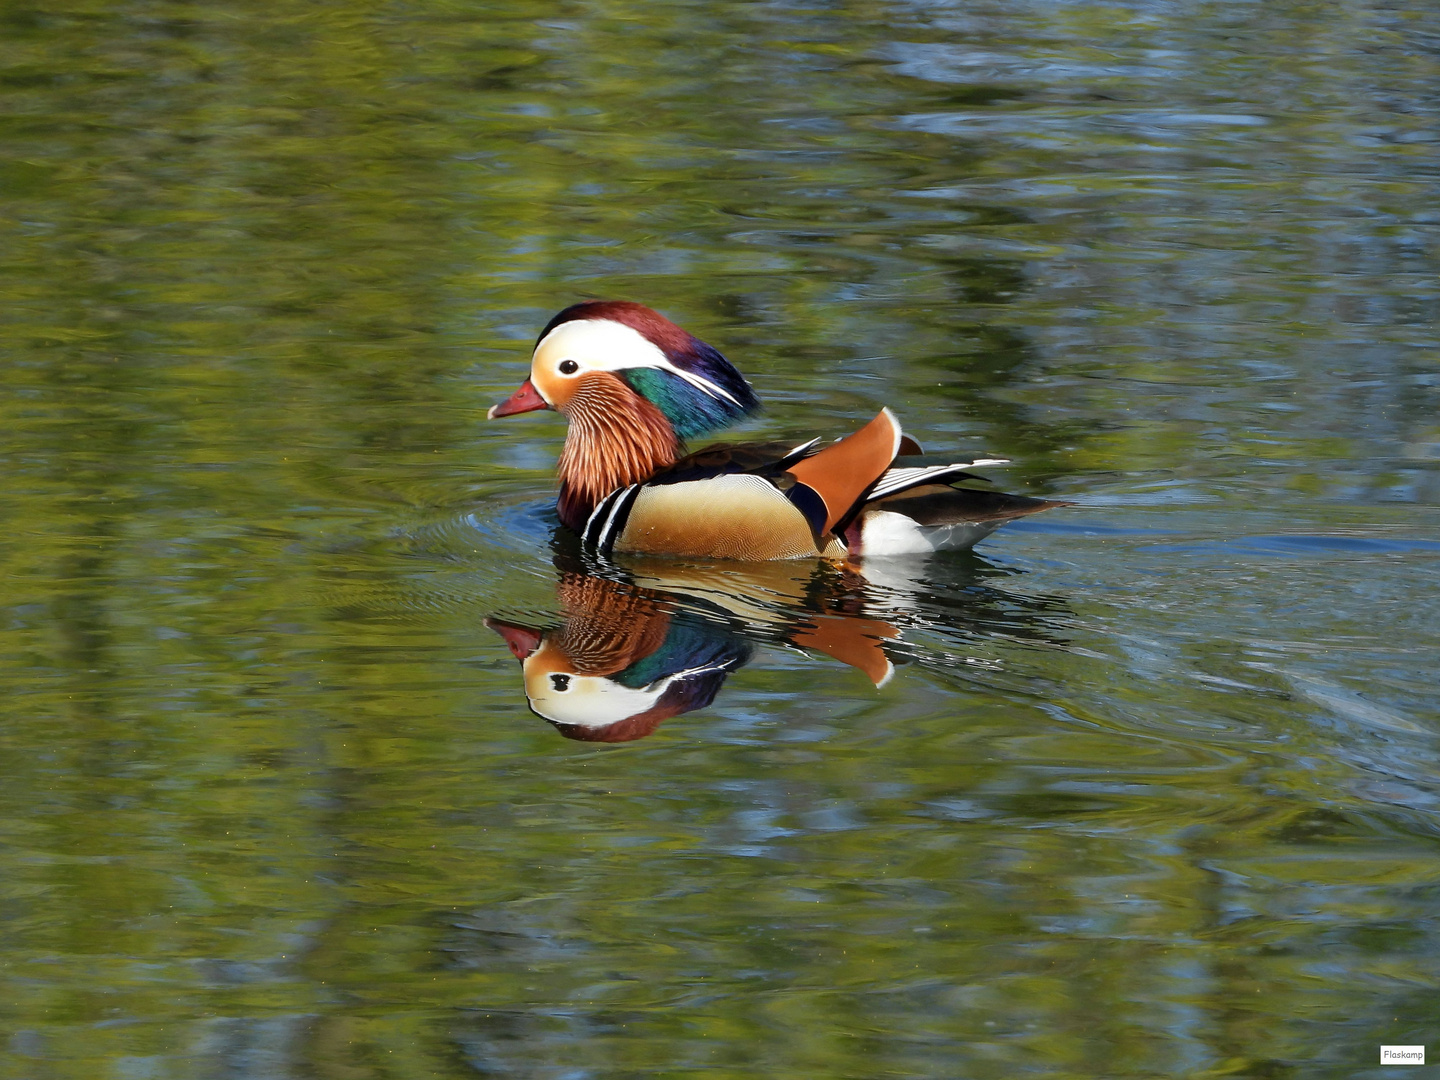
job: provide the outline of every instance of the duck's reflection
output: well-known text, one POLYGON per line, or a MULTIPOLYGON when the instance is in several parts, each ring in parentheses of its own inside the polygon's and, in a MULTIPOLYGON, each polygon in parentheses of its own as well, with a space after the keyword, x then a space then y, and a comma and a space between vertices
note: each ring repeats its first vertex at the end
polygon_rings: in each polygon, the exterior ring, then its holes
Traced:
MULTIPOLYGON (((892 576, 871 581, 856 570, 826 564, 767 563, 696 566, 661 560, 627 563, 623 577, 611 570, 601 577, 573 559, 558 558, 557 598, 561 613, 558 624, 540 628, 498 617, 486 620, 521 662, 526 696, 533 711, 553 724, 567 738, 620 743, 649 735, 666 719, 710 705, 727 676, 750 661, 759 642, 825 654, 864 673, 878 688, 890 680, 896 659, 927 659, 902 643, 900 625, 934 627, 934 605, 929 616, 913 589, 898 593, 892 576)), ((971 621, 995 617, 1006 606, 1013 625, 1016 599, 971 581, 962 587, 970 595, 971 621)), ((1054 602, 1029 600, 1029 606, 1054 608, 1054 602)), ((1029 611, 1022 623, 1035 625, 1036 611, 1029 611)), ((952 607, 945 622, 958 627, 952 607)), ((943 664, 954 658, 933 657, 943 664)))
POLYGON ((708 705, 730 672, 749 662, 754 646, 726 627, 682 617, 659 592, 597 577, 566 572, 557 586, 564 620, 557 628, 539 630, 492 618, 486 624, 499 633, 522 664, 526 694, 531 708, 569 738, 613 742, 626 741, 649 735, 664 719, 708 705))
POLYGON ((665 719, 709 705, 728 675, 751 660, 757 641, 789 644, 823 653, 858 668, 880 686, 894 670, 880 643, 899 634, 888 622, 845 614, 847 592, 842 575, 822 567, 803 574, 794 567, 751 566, 715 569, 633 565, 628 581, 596 576, 576 569, 562 570, 556 591, 563 617, 558 627, 539 629, 497 618, 486 620, 522 663, 526 696, 532 709, 568 737, 592 741, 624 742, 650 734, 665 719))

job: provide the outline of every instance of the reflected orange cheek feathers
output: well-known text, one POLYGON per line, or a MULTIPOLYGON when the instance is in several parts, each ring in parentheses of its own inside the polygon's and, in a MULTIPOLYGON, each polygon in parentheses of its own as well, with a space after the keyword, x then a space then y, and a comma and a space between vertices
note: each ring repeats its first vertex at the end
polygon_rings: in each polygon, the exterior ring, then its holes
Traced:
POLYGON ((560 649, 552 642, 542 640, 538 649, 522 661, 522 673, 527 696, 532 698, 550 691, 549 676, 553 674, 575 675, 579 674, 576 664, 560 649))

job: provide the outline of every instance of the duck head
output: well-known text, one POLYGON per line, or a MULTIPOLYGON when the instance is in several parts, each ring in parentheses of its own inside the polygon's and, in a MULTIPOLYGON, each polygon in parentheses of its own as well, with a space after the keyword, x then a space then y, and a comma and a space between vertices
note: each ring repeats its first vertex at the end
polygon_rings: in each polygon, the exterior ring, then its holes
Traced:
POLYGON ((740 373, 720 353, 647 306, 627 301, 587 301, 568 307, 552 318, 540 334, 533 353, 531 375, 511 397, 488 410, 490 419, 548 408, 564 414, 570 425, 558 469, 561 481, 560 516, 566 525, 578 531, 595 505, 614 489, 642 481, 680 458, 684 441, 727 426, 759 408, 758 398, 740 373))
POLYGON ((675 618, 660 594, 598 578, 565 574, 557 591, 565 607, 565 622, 545 631, 491 617, 485 624, 501 636, 522 666, 525 691, 530 708, 568 738, 604 742, 630 741, 650 735, 665 719, 709 705, 729 674, 748 660, 753 650, 746 640, 707 623, 675 618))

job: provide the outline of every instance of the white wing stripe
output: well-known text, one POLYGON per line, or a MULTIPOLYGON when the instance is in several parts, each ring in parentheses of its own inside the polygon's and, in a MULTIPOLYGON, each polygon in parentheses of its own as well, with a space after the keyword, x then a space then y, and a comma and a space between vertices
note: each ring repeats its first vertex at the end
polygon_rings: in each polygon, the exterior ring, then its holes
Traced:
POLYGON ((870 500, 884 497, 929 481, 937 481, 943 476, 961 473, 973 468, 1007 463, 1007 459, 982 458, 972 462, 933 466, 892 468, 884 474, 868 496, 870 500))
POLYGON ((784 469, 810 455, 813 447, 820 441, 819 436, 807 442, 798 445, 789 450, 775 465, 776 468, 784 469))

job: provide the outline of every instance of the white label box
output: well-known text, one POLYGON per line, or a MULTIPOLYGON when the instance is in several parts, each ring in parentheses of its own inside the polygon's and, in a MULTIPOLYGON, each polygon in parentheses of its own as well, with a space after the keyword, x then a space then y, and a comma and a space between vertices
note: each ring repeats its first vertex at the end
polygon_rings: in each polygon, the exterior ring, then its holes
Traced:
POLYGON ((1425 1045, 1381 1045, 1380 1050, 1380 1065, 1425 1065, 1425 1045))

